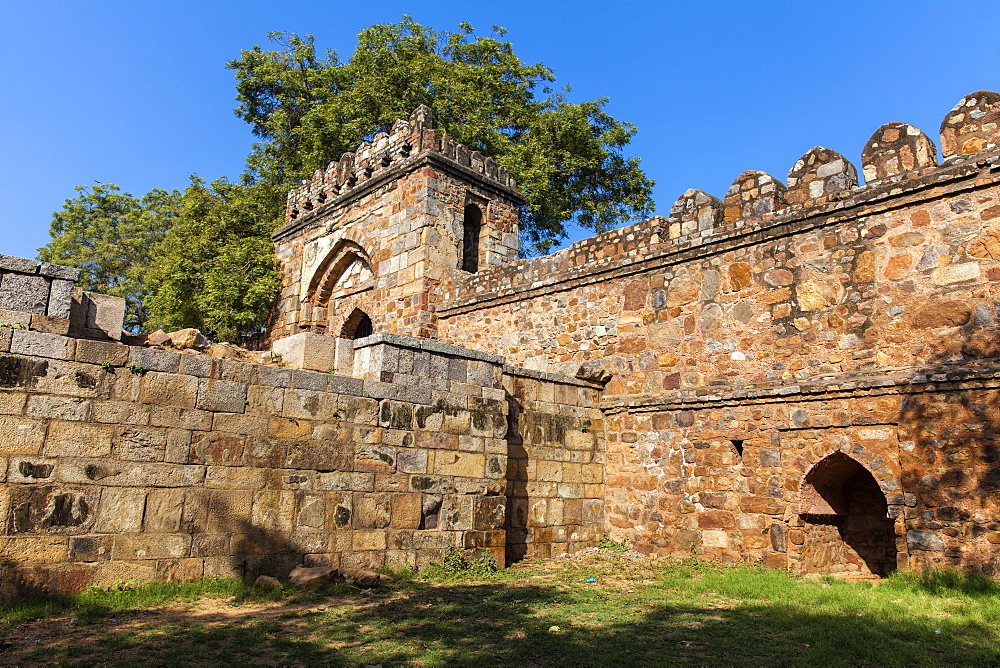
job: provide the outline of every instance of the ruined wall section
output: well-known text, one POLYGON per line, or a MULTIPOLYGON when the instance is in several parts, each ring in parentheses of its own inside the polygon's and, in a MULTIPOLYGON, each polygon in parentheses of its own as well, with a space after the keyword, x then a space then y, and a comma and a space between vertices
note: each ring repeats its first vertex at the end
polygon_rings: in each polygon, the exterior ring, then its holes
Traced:
POLYGON ((509 414, 506 507, 507 562, 514 562, 524 557, 543 558, 556 557, 592 546, 605 529, 604 500, 604 475, 605 459, 603 415, 597 407, 602 386, 596 383, 564 376, 505 366, 503 381, 509 404, 509 414))
POLYGON ((434 128, 430 109, 422 106, 406 121, 397 121, 390 134, 380 133, 373 142, 345 155, 289 194, 286 223, 273 237, 284 280, 277 314, 269 328, 270 337, 279 338, 305 331, 350 337, 355 312, 369 316, 376 332, 391 332, 419 338, 434 338, 436 331, 435 305, 440 299, 441 285, 450 285, 462 278, 463 212, 467 205, 479 206, 483 217, 478 243, 480 266, 493 266, 517 256, 517 209, 523 201, 505 167, 455 142, 434 128))
POLYGON ((441 557, 448 547, 477 548, 503 560, 507 406, 499 363, 440 352, 419 351, 373 342, 367 361, 385 363, 383 381, 371 381, 65 337, 15 329, 0 355, 0 472, 0 556, 5 584, 65 591, 112 580, 183 580, 216 575, 284 574, 298 563, 374 568, 387 564, 419 566, 441 557))
POLYGON ((582 517, 584 503, 603 503, 600 468, 604 455, 593 433, 574 432, 598 414, 593 407, 595 389, 579 381, 550 374, 513 386, 499 357, 438 343, 381 333, 355 342, 357 378, 308 372, 0 326, 0 394, 0 579, 7 591, 70 591, 116 580, 188 580, 206 576, 283 575, 298 564, 374 569, 385 565, 422 567, 454 547, 506 559, 507 499, 525 489, 532 502, 571 507, 563 513, 550 510, 544 519, 561 522, 529 541, 547 552, 590 546, 603 525, 600 512, 582 517), (518 465, 524 475, 508 476, 508 437, 516 433, 520 450, 554 462, 566 484, 554 485, 550 470, 518 465), (536 430, 539 419, 526 419, 527 430, 510 427, 507 417, 509 405, 523 406, 566 428, 536 430), (587 487, 583 485, 585 463, 590 464, 587 487), (524 390, 525 401, 507 394, 524 390))

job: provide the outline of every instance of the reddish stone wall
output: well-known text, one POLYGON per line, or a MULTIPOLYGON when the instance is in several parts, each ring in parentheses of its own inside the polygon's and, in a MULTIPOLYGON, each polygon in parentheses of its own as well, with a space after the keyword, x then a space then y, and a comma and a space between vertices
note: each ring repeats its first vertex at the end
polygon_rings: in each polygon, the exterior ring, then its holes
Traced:
POLYGON ((883 574, 898 565, 955 564, 994 573, 998 562, 997 509, 984 500, 995 493, 993 447, 989 419, 960 422, 943 407, 959 404, 976 413, 986 410, 969 386, 927 383, 982 373, 1000 352, 996 343, 1000 262, 1000 158, 994 147, 1000 130, 979 120, 994 113, 995 94, 976 93, 963 100, 945 120, 946 165, 938 167, 935 144, 913 126, 889 124, 874 132, 861 157, 868 184, 857 186, 857 170, 837 152, 816 147, 791 167, 788 188, 765 173, 749 171, 737 177, 723 201, 694 190, 682 194, 667 219, 654 219, 582 241, 553 256, 511 263, 465 279, 439 311, 439 336, 447 342, 504 355, 509 362, 544 371, 581 364, 613 374, 603 395, 607 445, 607 519, 615 537, 628 537, 643 552, 668 555, 694 554, 813 571, 883 574), (799 502, 845 492, 816 491, 825 485, 850 490, 841 512, 809 513, 799 502), (826 458, 839 451, 851 459, 826 458))

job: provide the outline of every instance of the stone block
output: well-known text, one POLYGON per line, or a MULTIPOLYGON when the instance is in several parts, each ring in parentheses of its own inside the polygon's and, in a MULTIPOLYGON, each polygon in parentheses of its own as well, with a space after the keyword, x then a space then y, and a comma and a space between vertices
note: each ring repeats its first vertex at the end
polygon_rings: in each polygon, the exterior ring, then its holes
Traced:
POLYGON ((45 452, 47 456, 56 457, 105 457, 110 455, 115 427, 109 425, 75 421, 52 421, 49 425, 48 431, 45 441, 45 452))
POLYGON ((30 322, 30 329, 41 332, 62 335, 64 336, 69 334, 70 326, 70 318, 47 315, 32 314, 30 322))
POLYGON ((122 488, 106 487, 102 491, 97 511, 97 517, 92 531, 99 533, 135 533, 141 531, 145 507, 146 494, 145 490, 122 488))
POLYGON ((70 340, 64 336, 27 330, 14 330, 10 346, 10 353, 42 357, 53 359, 66 359, 70 340))
POLYGON ((387 546, 387 535, 385 531, 354 531, 352 534, 352 550, 359 551, 385 550, 387 546))
POLYGON ((10 350, 10 346, 13 336, 13 328, 0 326, 0 352, 7 352, 10 350))
POLYGON ((174 374, 178 374, 181 354, 175 352, 149 348, 135 347, 130 347, 129 364, 140 367, 145 372, 154 371, 174 374))
POLYGON ((197 400, 199 383, 198 379, 192 376, 173 373, 151 372, 144 375, 142 379, 142 394, 144 403, 154 404, 164 406, 175 406, 183 408, 194 408, 197 400))
POLYGON ((184 491, 179 489, 153 489, 147 494, 143 524, 143 531, 157 533, 175 533, 180 531, 182 514, 184 506, 185 496, 184 491))
POLYGON ((81 339, 76 342, 75 359, 79 362, 100 365, 107 362, 112 366, 121 367, 128 364, 130 348, 119 343, 81 339))
POLYGON ((14 310, 0 308, 0 323, 7 325, 20 325, 25 328, 29 327, 32 314, 24 311, 14 310))
POLYGON ((482 478, 485 473, 485 458, 484 454, 455 451, 440 451, 435 454, 434 465, 434 474, 441 475, 472 478, 482 478))
POLYGON ((0 276, 0 308, 44 315, 47 308, 49 292, 49 280, 42 276, 13 273, 7 273, 0 276))
POLYGON ((47 395, 32 395, 27 403, 26 412, 28 416, 61 420, 80 421, 85 420, 89 417, 91 402, 85 398, 47 395))
POLYGON ((73 267, 42 262, 37 269, 40 275, 73 283, 78 282, 80 275, 80 269, 73 267))
POLYGON ((204 410, 237 413, 244 413, 247 399, 247 388, 245 384, 228 381, 199 378, 197 407, 204 410))
POLYGON ((57 562, 64 561, 67 557, 69 541, 68 536, 42 536, 24 535, 22 536, 0 536, 0 560, 8 563, 39 562, 57 562))
MULTIPOLYGON (((71 327, 71 336, 78 338, 87 338, 120 341, 126 308, 126 301, 122 298, 85 291, 74 287, 72 295, 73 300, 70 311, 71 327)), ((168 371, 172 369, 156 369, 168 371)))
POLYGON ((11 272, 16 272, 26 274, 36 274, 38 271, 38 263, 31 259, 5 255, 0 255, 0 270, 11 272))
POLYGON ((115 535, 112 554, 115 560, 140 559, 157 559, 185 557, 190 553, 191 541, 191 536, 184 534, 131 534, 115 535))
POLYGON ((286 365, 294 369, 300 369, 329 372, 335 369, 336 364, 337 342, 336 338, 311 332, 301 332, 297 334, 279 339, 272 344, 272 352, 278 354, 286 365))
POLYGON ((60 318, 66 320, 66 326, 68 331, 72 307, 72 293, 74 286, 73 281, 63 280, 53 280, 51 284, 46 312, 47 316, 60 318))
POLYGON ((107 562, 111 557, 114 536, 110 535, 96 535, 94 536, 74 536, 69 539, 69 560, 79 562, 107 562))
POLYGON ((121 428, 114 440, 114 451, 116 458, 127 461, 150 462, 160 462, 164 460, 167 440, 167 433, 165 428, 153 428, 141 426, 129 426, 121 428))
POLYGON ((257 490, 262 489, 268 484, 268 469, 228 466, 208 466, 206 471, 205 486, 211 488, 250 490, 257 490))

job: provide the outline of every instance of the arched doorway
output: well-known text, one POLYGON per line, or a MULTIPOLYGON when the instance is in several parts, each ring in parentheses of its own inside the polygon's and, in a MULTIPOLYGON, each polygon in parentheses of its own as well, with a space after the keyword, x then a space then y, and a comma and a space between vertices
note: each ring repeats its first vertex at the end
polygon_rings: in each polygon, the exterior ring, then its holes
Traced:
POLYGON ((800 489, 799 514, 804 523, 804 542, 802 546, 801 562, 805 572, 886 576, 896 569, 896 555, 894 523, 888 516, 888 506, 886 498, 874 477, 864 466, 844 453, 836 452, 817 462, 807 474, 800 489))
POLYGON ((359 309, 354 309, 345 321, 341 330, 340 338, 349 339, 359 339, 368 337, 374 333, 372 320, 368 315, 359 309))

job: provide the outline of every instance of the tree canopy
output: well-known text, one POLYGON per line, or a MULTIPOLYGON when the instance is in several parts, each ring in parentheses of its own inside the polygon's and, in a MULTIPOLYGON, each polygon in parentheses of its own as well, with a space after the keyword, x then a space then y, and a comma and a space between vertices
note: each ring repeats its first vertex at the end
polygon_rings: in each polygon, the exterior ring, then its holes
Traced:
POLYGON ((237 115, 248 123, 259 140, 252 146, 242 180, 232 183, 223 178, 208 184, 195 176, 184 193, 154 190, 138 199, 108 184, 84 189, 53 216, 52 241, 39 251, 39 259, 82 267, 82 287, 127 297, 131 329, 197 327, 213 338, 230 340, 260 329, 280 286, 269 235, 282 223, 286 190, 392 124, 423 103, 434 109, 436 124, 455 140, 505 165, 527 199, 521 215, 522 253, 545 253, 565 237, 569 222, 599 232, 651 213, 651 184, 636 159, 622 154, 637 129, 606 114, 604 98, 578 104, 567 101, 567 90, 553 91, 554 71, 542 64, 523 64, 498 26, 484 37, 463 22, 458 32, 438 32, 405 16, 399 23, 374 25, 361 31, 352 56, 343 63, 334 50, 318 53, 312 36, 272 32, 273 50, 254 46, 228 65, 237 75, 237 115))
POLYGON ((460 24, 460 33, 437 32, 404 16, 400 23, 369 26, 359 34, 357 48, 345 63, 334 50, 318 55, 312 35, 271 33, 278 50, 265 50, 257 45, 229 64, 237 75, 237 114, 250 124, 258 138, 247 164, 254 178, 270 182, 293 182, 306 177, 380 131, 388 132, 395 120, 406 117, 421 103, 433 108, 436 125, 459 142, 505 165, 528 200, 520 222, 528 252, 545 252, 565 237, 568 221, 599 232, 651 213, 651 182, 642 172, 638 159, 621 155, 637 128, 617 120, 604 111, 605 99, 573 104, 549 86, 555 79, 552 69, 541 64, 527 65, 516 56, 503 28, 494 27, 491 36, 477 36, 470 24, 460 24))

